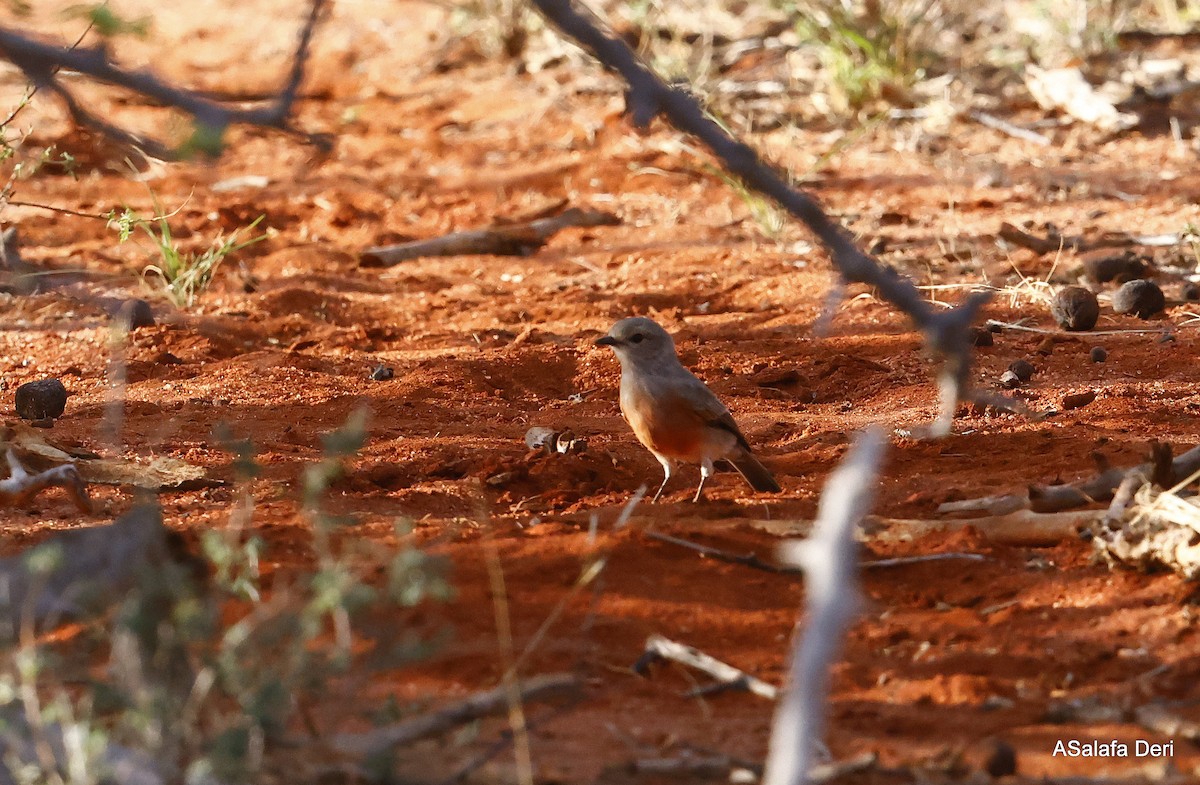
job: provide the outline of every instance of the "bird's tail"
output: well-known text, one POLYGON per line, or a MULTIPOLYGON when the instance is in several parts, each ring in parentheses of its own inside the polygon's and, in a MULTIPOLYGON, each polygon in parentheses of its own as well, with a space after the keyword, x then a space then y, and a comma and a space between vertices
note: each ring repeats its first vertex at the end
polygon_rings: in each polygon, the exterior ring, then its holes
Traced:
POLYGON ((781 488, 770 471, 752 454, 747 451, 743 451, 738 454, 727 459, 751 486, 755 491, 776 493, 780 492, 781 488))

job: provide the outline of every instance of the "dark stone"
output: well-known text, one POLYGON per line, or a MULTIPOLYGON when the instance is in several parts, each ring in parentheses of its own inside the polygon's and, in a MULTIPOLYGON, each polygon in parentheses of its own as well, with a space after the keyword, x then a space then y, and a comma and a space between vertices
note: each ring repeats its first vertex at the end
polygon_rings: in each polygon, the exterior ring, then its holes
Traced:
POLYGON ((115 313, 113 318, 121 327, 128 331, 132 331, 144 327, 153 327, 156 322, 151 306, 147 301, 140 299, 130 299, 121 304, 115 313))
POLYGON ((380 364, 371 371, 370 375, 370 379, 376 381, 384 381, 394 379, 394 370, 390 367, 380 364))
POLYGON ((1187 301, 1195 301, 1200 300, 1200 284, 1190 281, 1183 283, 1180 291, 1181 299, 1187 301))
POLYGON ((1067 395, 1063 399, 1062 407, 1063 411, 1071 410, 1084 407, 1094 401, 1096 397, 1096 392, 1091 390, 1080 393, 1067 395))
POLYGON ((1107 358, 1108 354, 1105 348, 1097 345, 1096 347, 1091 348, 1090 355, 1092 362, 1097 363, 1103 363, 1107 358))
POLYGON ((1071 286, 1058 291, 1051 302, 1051 314, 1061 328, 1071 331, 1089 331, 1095 326, 1099 315, 1099 304, 1095 294, 1086 288, 1075 286, 1071 286))
POLYGON ((1119 283, 1124 283, 1132 280, 1145 278, 1149 271, 1149 266, 1143 257, 1131 252, 1127 251, 1119 255, 1113 255, 1085 260, 1083 264, 1085 271, 1089 278, 1099 283, 1105 283, 1112 281, 1119 283))
POLYGON ((1023 359, 1015 360, 1010 366, 1008 370, 1015 374, 1021 382, 1028 382, 1032 377, 1037 369, 1029 362, 1023 359))
POLYGON ((30 421, 58 418, 63 414, 68 395, 67 390, 58 379, 49 378, 24 384, 17 388, 15 395, 15 408, 19 417, 30 421))
POLYGON ((1152 281, 1146 280, 1133 280, 1122 285, 1112 296, 1112 307, 1115 312, 1123 314, 1133 314, 1142 319, 1150 319, 1164 310, 1165 306, 1165 297, 1160 287, 1152 281))

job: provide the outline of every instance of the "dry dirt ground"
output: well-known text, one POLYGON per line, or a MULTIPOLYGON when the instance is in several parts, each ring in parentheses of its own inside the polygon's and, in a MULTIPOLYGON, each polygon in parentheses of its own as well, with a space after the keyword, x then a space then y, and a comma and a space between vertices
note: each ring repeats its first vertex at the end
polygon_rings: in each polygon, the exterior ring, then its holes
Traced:
MULTIPOLYGON (((239 254, 254 287, 231 260, 195 307, 185 312, 141 289, 138 272, 154 258, 145 241, 120 244, 104 221, 8 206, 1 218, 21 231, 25 260, 70 274, 46 294, 4 297, 0 350, 4 417, 14 418, 12 392, 22 382, 55 375, 71 392, 66 414, 46 437, 109 455, 181 457, 232 479, 231 457, 211 434, 218 422, 253 440, 266 474, 254 482, 256 530, 267 539, 267 571, 303 569, 309 535, 297 504, 300 471, 321 456, 320 438, 361 406, 370 410, 370 439, 331 503, 363 520, 349 536, 388 543, 396 517, 411 517, 426 548, 451 560, 456 599, 395 621, 444 640, 430 660, 382 676, 326 719, 336 725, 386 703, 427 707, 495 685, 503 669, 486 554, 499 555, 518 651, 557 608, 562 612, 522 668, 528 674, 578 669, 587 677, 586 700, 537 726, 531 740, 537 782, 630 781, 628 762, 698 748, 761 761, 773 706, 747 693, 683 698, 696 677, 668 665, 640 678, 629 670, 652 632, 690 644, 773 683, 783 680, 787 645, 804 597, 803 580, 711 560, 645 536, 647 527, 738 552, 770 554, 780 540, 752 522, 812 518, 823 482, 857 430, 872 422, 902 428, 931 420, 937 410, 931 363, 904 317, 860 287, 851 290, 824 335, 813 329, 832 279, 827 258, 793 225, 768 241, 740 197, 711 173, 709 156, 663 124, 639 135, 621 119, 621 85, 594 67, 560 66, 530 74, 445 46, 446 14, 428 3, 340 2, 321 31, 297 124, 336 136, 328 156, 282 134, 236 129, 218 163, 155 166, 135 180, 117 149, 71 127, 54 101, 40 97, 14 121, 31 151, 52 144, 79 160, 77 179, 48 170, 18 182, 15 198, 96 214, 123 206, 171 208, 181 244, 193 249, 264 214, 271 238, 239 254), (617 362, 593 341, 617 318, 650 315, 674 333, 683 359, 725 400, 784 488, 779 496, 753 495, 733 473, 718 474, 701 505, 691 506, 692 472, 621 532, 611 528, 623 503, 661 471, 624 425, 616 406, 617 362), (384 270, 359 268, 362 248, 524 217, 560 202, 617 212, 623 225, 563 232, 533 256, 424 258, 384 270), (129 336, 122 445, 114 447, 105 425, 114 350, 102 299, 150 296, 160 324, 129 336), (532 426, 569 427, 588 442, 580 456, 529 456, 522 436, 532 426), (581 567, 598 552, 609 556, 600 584, 572 595, 581 567), (393 380, 368 380, 376 364, 393 367, 393 380), (215 187, 251 175, 266 184, 215 187)), ((1200 721, 1200 635, 1193 627, 1193 587, 1170 575, 1114 571, 1093 562, 1082 540, 1041 548, 997 546, 972 532, 865 540, 866 557, 973 552, 983 561, 949 560, 866 572, 864 609, 833 672, 827 745, 837 759, 872 750, 887 769, 852 781, 894 782, 974 776, 997 738, 1013 746, 1023 776, 1129 776, 1200 769, 1200 753, 1191 742, 1142 729, 1118 710, 1105 719, 1056 723, 1049 706, 1076 699, 1127 710, 1159 700, 1200 721), (1074 759, 1052 756, 1056 740, 1176 741, 1172 759, 1074 759)), ((1178 232, 1197 219, 1195 153, 1157 121, 1113 138, 1080 128, 1054 132, 1055 144, 1041 148, 959 120, 939 131, 888 123, 853 132, 793 126, 753 138, 868 244, 884 241, 882 257, 925 285, 997 284, 1070 276, 1081 262, 1071 251, 1041 257, 994 241, 1001 222, 1051 222, 1068 234, 1178 232)), ((1197 335, 1182 304, 1150 324, 1104 312, 1101 329, 1178 327, 1166 342, 1158 334, 1082 335, 1036 355, 1040 336, 1007 331, 978 353, 977 378, 989 388, 1013 359, 1032 358, 1038 369, 1026 397, 1039 408, 1056 407, 1067 393, 1097 390, 1096 402, 1042 422, 964 410, 941 442, 893 437, 875 510, 886 517, 932 517, 938 503, 1088 476, 1097 452, 1118 465, 1140 461, 1151 438, 1185 449, 1200 442, 1197 335), (1088 360, 1094 345, 1109 350, 1103 365, 1088 360)), ((181 10, 127 2, 125 12, 155 11, 155 35, 121 44, 121 60, 230 96, 255 95, 276 85, 292 44, 294 4, 205 1, 181 10)), ((129 489, 97 488, 98 511, 88 519, 53 492, 1 517, 5 553, 56 530, 106 522, 133 503, 129 489)), ((187 534, 228 524, 236 494, 226 487, 161 495, 169 525, 187 534)), ((496 719, 455 744, 424 751, 414 768, 432 780, 491 744, 507 725, 496 719)), ((167 117, 142 102, 70 80, 98 112, 142 128, 162 128, 167 117)), ((986 316, 1052 326, 1042 304, 1008 293, 995 298, 986 316)), ((81 27, 39 7, 38 29, 71 40, 81 27)), ((508 779, 512 757, 505 752, 478 777, 508 779)), ((2 109, 18 99, 24 83, 6 69, 2 109)), ((963 293, 952 285, 929 296, 950 303, 963 293)))

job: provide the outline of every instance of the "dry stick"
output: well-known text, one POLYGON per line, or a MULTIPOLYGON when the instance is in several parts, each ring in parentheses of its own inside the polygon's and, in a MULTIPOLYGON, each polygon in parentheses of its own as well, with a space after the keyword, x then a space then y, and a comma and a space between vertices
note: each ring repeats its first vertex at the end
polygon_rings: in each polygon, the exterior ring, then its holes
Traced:
POLYGON ((451 233, 441 237, 367 249, 360 256, 360 266, 389 267, 415 258, 472 254, 511 256, 524 256, 541 247, 555 234, 569 227, 588 227, 616 225, 621 222, 615 215, 601 211, 570 208, 557 215, 514 225, 451 233))
POLYGON ((782 550, 787 560, 806 569, 807 625, 803 636, 795 639, 787 688, 776 709, 762 785, 801 785, 809 781, 813 752, 821 742, 830 670, 843 635, 856 614, 859 604, 856 529, 869 508, 886 440, 882 430, 876 427, 864 431, 825 485, 813 534, 806 540, 789 543, 782 550))
MULTIPOLYGON (((1149 461, 1127 469, 1114 468, 1106 469, 1096 476, 1087 480, 1069 485, 1043 486, 1031 486, 1029 490, 1031 509, 1040 512, 1052 512, 1080 507, 1098 502, 1109 501, 1126 476, 1133 473, 1150 476, 1155 467, 1154 461, 1149 461)), ((1162 477, 1166 485, 1175 485, 1200 470, 1200 447, 1195 447, 1173 459, 1163 473, 1169 476, 1162 477)))
POLYGON ((488 539, 486 543, 486 561, 493 599, 494 612, 502 658, 505 665, 505 671, 501 680, 501 686, 505 691, 509 722, 513 735, 517 781, 523 785, 533 785, 533 768, 524 705, 515 668, 513 633, 506 586, 502 567, 494 540, 488 539))
POLYGON ((723 685, 743 688, 754 694, 769 700, 775 700, 779 691, 776 687, 741 670, 694 648, 671 640, 655 633, 647 639, 643 654, 634 666, 634 670, 640 673, 644 673, 649 664, 657 660, 664 659, 677 662, 710 675, 723 685))
POLYGON ((940 414, 929 430, 932 435, 948 435, 958 400, 972 398, 969 378, 971 347, 968 328, 989 296, 985 293, 969 294, 960 306, 950 310, 937 310, 908 279, 859 250, 845 230, 829 218, 813 198, 791 187, 785 178, 761 160, 752 148, 734 138, 704 112, 696 100, 683 90, 670 88, 644 64, 622 39, 602 33, 593 14, 581 12, 570 0, 531 0, 557 28, 589 50, 603 65, 620 73, 628 84, 627 109, 635 126, 644 128, 661 113, 677 128, 698 138, 722 161, 726 169, 752 189, 775 200, 808 227, 825 246, 842 280, 875 286, 881 297, 909 316, 932 350, 945 360, 939 376, 940 414))
POLYGON ((995 116, 979 110, 972 110, 968 116, 972 119, 989 128, 999 131, 1012 137, 1043 146, 1051 145, 1051 140, 1046 136, 1031 130, 1015 125, 995 116))
POLYGON ((1017 323, 1011 323, 990 319, 986 323, 987 327, 996 327, 1007 330, 1013 330, 1074 339, 1090 337, 1105 336, 1143 334, 1161 334, 1168 331, 1164 329, 1134 329, 1106 330, 1079 332, 1071 332, 1063 330, 1033 327, 1017 323))
POLYGON ((1178 245, 1183 241, 1184 235, 1174 234, 1146 235, 1135 235, 1123 232, 1112 232, 1103 234, 1090 240, 1080 236, 1064 236, 1053 233, 1043 237, 1029 233, 1010 223, 1003 222, 998 233, 999 238, 1039 254, 1057 253, 1065 248, 1080 252, 1108 248, 1117 248, 1133 246, 1168 247, 1178 245))
MULTIPOLYGON (((1152 460, 1127 468, 1104 468, 1095 476, 1072 484, 1045 486, 1030 486, 1028 496, 991 496, 945 504, 938 512, 964 511, 981 508, 986 509, 993 505, 1007 510, 1017 501, 1034 513, 1056 513, 1111 500, 1127 477, 1134 475, 1149 477, 1155 472, 1156 461, 1152 460)), ((1160 457, 1158 484, 1163 487, 1178 484, 1200 470, 1200 447, 1195 447, 1176 457, 1168 463, 1160 457)), ((996 520, 1008 518, 1015 520, 1022 515, 1031 516, 1022 509, 1006 515, 995 516, 996 520)), ((982 519, 963 519, 946 523, 975 524, 982 519)))
POLYGON ((1094 510, 1076 510, 1053 513, 1042 513, 1022 509, 1007 514, 963 519, 899 519, 867 517, 871 525, 885 525, 903 532, 906 539, 916 538, 928 534, 972 527, 989 543, 1007 545, 1053 545, 1077 536, 1080 529, 1095 520, 1099 513, 1094 510))
POLYGON ((30 500, 47 487, 62 487, 79 510, 84 513, 90 513, 92 508, 86 482, 82 479, 76 467, 72 464, 61 465, 36 474, 29 473, 19 461, 14 451, 10 447, 5 454, 12 474, 0 483, 0 508, 19 506, 30 500))
MULTIPOLYGON (((709 557, 728 563, 738 564, 778 574, 803 574, 803 569, 798 567, 768 562, 757 557, 754 553, 746 554, 738 554, 693 542, 688 540, 648 530, 645 535, 650 538, 687 548, 709 557)), ((957 559, 976 561, 986 560, 985 556, 979 554, 955 552, 941 553, 889 558, 860 562, 860 569, 870 569, 903 566, 911 564, 957 559)))
MULTIPOLYGON (((343 733, 332 736, 331 747, 342 755, 358 758, 368 757, 439 734, 483 717, 507 712, 510 698, 507 685, 502 684, 490 690, 476 694, 436 712, 407 721, 359 733, 343 733)), ((577 694, 581 683, 571 674, 555 674, 533 677, 519 684, 519 698, 524 703, 577 694)))
POLYGON ((206 99, 200 93, 180 88, 163 81, 150 72, 125 70, 113 64, 104 45, 86 48, 63 47, 34 40, 8 28, 0 28, 0 56, 16 65, 36 89, 46 88, 61 97, 75 121, 96 129, 110 138, 137 146, 152 156, 166 160, 178 159, 180 152, 158 141, 141 138, 84 109, 58 80, 57 72, 62 69, 83 74, 104 83, 124 88, 153 100, 163 106, 178 108, 192 115, 200 126, 218 133, 235 123, 294 131, 287 123, 305 70, 315 26, 327 0, 313 0, 308 17, 301 29, 288 77, 274 101, 267 106, 247 109, 226 105, 206 99))

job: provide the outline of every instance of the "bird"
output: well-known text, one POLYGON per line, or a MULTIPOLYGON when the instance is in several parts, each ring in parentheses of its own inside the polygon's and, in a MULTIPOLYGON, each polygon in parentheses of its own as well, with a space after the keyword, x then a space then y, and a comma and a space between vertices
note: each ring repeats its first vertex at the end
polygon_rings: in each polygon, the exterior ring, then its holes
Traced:
POLYGON ((665 477, 654 498, 655 503, 661 496, 677 463, 698 463, 701 468, 701 478, 692 502, 700 500, 706 480, 713 474, 715 461, 727 460, 755 491, 778 493, 781 489, 771 472, 753 455, 750 445, 729 411, 709 388, 679 361, 673 339, 658 323, 646 317, 629 317, 616 322, 608 333, 595 341, 595 345, 611 347, 621 364, 620 409, 638 439, 655 457, 663 467, 665 477))

